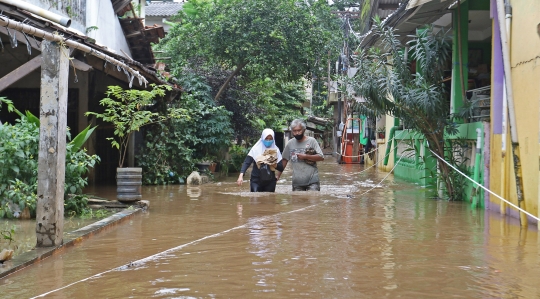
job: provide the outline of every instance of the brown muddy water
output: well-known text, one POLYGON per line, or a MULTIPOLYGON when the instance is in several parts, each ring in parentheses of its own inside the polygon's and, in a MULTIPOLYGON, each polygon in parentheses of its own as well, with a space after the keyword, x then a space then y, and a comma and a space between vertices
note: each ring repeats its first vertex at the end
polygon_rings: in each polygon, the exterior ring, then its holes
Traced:
MULTIPOLYGON (((391 174, 380 186, 375 187, 387 174, 373 168, 359 174, 363 165, 338 165, 330 159, 320 165, 322 192, 290 192, 290 171, 284 174, 275 194, 250 194, 248 183, 241 187, 235 186, 236 176, 232 174, 220 182, 192 188, 182 185, 144 188, 144 198, 151 201, 150 210, 91 238, 68 250, 0 280, 0 298, 29 298, 39 296, 49 298, 383 298, 539 298, 539 246, 537 228, 521 229, 518 223, 484 211, 471 209, 467 203, 440 201, 429 198, 421 187, 394 179, 391 174)), ((101 188, 97 194, 106 198, 112 194, 110 189, 101 188)))

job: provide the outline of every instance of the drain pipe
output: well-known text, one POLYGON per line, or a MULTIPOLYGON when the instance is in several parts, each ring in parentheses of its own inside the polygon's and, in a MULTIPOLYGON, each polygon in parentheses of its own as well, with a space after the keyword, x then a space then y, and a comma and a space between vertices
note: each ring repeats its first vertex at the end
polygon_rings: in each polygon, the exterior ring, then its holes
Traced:
MULTIPOLYGON (((521 164, 519 143, 515 110, 513 95, 513 90, 511 76, 511 71, 508 36, 506 25, 501 21, 505 19, 505 8, 503 0, 496 0, 497 12, 499 20, 499 28, 500 32, 503 58, 504 74, 506 89, 508 109, 508 115, 510 122, 510 128, 512 147, 514 166, 515 180, 518 203, 519 207, 525 210, 525 198, 523 184, 521 164)), ((520 212, 520 220, 521 226, 527 226, 527 220, 526 215, 522 212, 520 212)))
MULTIPOLYGON (((506 154, 506 135, 508 123, 507 101, 506 88, 507 88, 505 82, 503 82, 503 113, 502 120, 503 118, 502 125, 502 150, 503 158, 506 154)), ((506 1, 505 6, 506 19, 505 17, 506 25, 508 42, 511 42, 511 26, 512 12, 512 8, 510 4, 506 1)))
MULTIPOLYGON (((480 184, 479 179, 480 168, 481 156, 482 146, 481 148, 482 136, 482 131, 479 127, 476 130, 477 135, 476 148, 475 162, 473 176, 473 180, 478 183, 480 184)), ((472 202, 472 207, 476 207, 477 206, 479 187, 475 187, 473 186, 471 193, 473 199, 472 202)))
POLYGON ((0 3, 8 4, 27 11, 49 20, 53 22, 57 23, 65 27, 69 27, 71 23, 71 19, 51 12, 47 10, 23 1, 19 0, 0 0, 0 3))
MULTIPOLYGON (((504 80, 503 81, 503 97, 502 120, 502 137, 501 144, 502 150, 501 152, 503 160, 503 165, 508 165, 506 164, 507 158, 506 154, 507 148, 507 141, 508 115, 506 87, 504 80)), ((508 42, 511 42, 511 30, 512 8, 507 1, 505 5, 506 19, 506 26, 508 38, 508 42)), ((503 195, 507 193, 507 184, 505 178, 501 183, 501 194, 503 195)), ((503 201, 501 201, 500 206, 500 211, 502 215, 506 215, 506 203, 503 201)), ((500 176, 504 178, 504 175, 500 176)))

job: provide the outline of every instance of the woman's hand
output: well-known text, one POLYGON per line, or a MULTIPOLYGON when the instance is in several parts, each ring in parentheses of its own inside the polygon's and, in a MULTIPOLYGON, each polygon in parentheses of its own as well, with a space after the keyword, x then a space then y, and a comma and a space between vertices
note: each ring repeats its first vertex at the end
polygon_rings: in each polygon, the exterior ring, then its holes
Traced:
POLYGON ((245 174, 241 173, 240 173, 238 178, 237 181, 237 185, 240 186, 242 185, 243 181, 243 175, 245 174))

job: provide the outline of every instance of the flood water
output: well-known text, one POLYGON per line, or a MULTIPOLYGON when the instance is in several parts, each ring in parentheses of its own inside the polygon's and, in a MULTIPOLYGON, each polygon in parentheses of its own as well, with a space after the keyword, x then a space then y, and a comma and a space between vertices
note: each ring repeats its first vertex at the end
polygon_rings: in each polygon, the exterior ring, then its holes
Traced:
MULTIPOLYGON (((285 172, 275 194, 249 192, 249 182, 238 188, 234 173, 219 182, 196 187, 176 186, 145 187, 143 197, 151 202, 150 210, 91 238, 68 250, 0 280, 0 298, 28 298, 38 296, 51 298, 380 298, 539 298, 539 245, 536 227, 521 229, 518 222, 479 210, 471 209, 467 203, 441 201, 430 198, 422 187, 396 180, 390 175, 379 187, 375 187, 387 174, 373 168, 359 174, 363 165, 339 165, 330 158, 320 165, 322 192, 290 192, 290 170, 285 172)), ((97 195, 104 197, 111 196, 110 189, 100 188, 97 195)))

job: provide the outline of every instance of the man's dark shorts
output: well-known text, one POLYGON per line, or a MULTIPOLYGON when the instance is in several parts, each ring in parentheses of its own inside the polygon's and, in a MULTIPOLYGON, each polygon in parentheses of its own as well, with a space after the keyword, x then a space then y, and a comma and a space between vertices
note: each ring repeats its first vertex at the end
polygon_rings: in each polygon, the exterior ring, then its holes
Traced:
POLYGON ((292 189, 294 191, 320 191, 320 183, 316 182, 318 183, 313 183, 309 185, 303 186, 293 186, 292 189))

